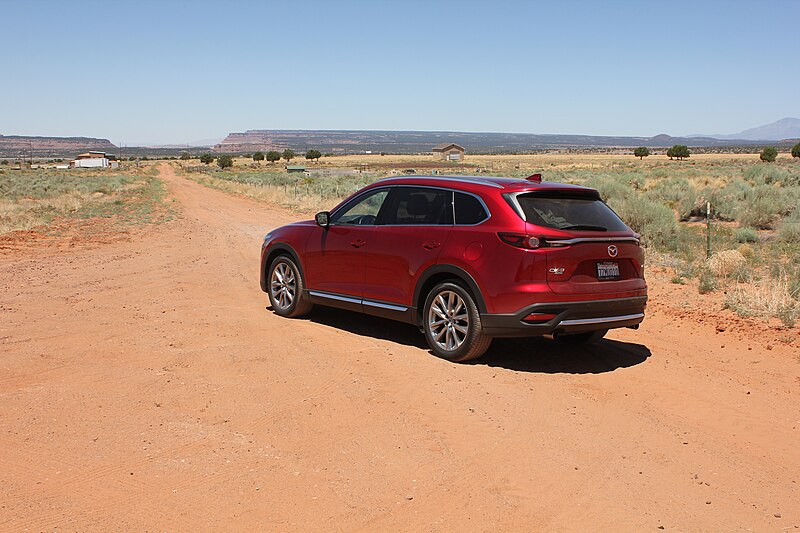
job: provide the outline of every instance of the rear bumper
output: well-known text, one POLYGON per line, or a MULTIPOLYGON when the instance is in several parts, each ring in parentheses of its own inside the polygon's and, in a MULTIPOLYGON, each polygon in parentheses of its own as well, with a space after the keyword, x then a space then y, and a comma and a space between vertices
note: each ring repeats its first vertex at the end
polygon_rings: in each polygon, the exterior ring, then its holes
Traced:
POLYGON ((512 314, 481 314, 482 332, 491 337, 521 337, 536 336, 557 333, 575 333, 635 326, 642 322, 647 300, 647 295, 627 298, 573 302, 539 303, 528 306, 512 314), (546 321, 530 322, 523 321, 532 313, 556 315, 546 321))

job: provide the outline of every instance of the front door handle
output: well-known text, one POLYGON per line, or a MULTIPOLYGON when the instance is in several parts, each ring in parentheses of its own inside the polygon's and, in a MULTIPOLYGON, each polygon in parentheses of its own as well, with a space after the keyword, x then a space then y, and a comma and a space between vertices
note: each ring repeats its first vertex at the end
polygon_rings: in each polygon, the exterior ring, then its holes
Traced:
POLYGON ((367 242, 361 239, 356 239, 350 243, 352 247, 358 248, 363 247, 366 243, 367 242))
POLYGON ((422 246, 427 249, 430 250, 437 248, 441 245, 439 242, 433 241, 428 241, 422 244, 422 246))

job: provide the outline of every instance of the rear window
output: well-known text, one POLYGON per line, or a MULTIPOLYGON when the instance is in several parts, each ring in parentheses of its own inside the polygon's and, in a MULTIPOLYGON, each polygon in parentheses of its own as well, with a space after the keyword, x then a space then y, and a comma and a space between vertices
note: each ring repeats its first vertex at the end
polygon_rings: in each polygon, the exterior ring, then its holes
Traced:
POLYGON ((621 219, 600 199, 584 196, 525 194, 517 196, 517 200, 528 222, 537 225, 563 230, 586 231, 627 231, 627 227, 621 219))

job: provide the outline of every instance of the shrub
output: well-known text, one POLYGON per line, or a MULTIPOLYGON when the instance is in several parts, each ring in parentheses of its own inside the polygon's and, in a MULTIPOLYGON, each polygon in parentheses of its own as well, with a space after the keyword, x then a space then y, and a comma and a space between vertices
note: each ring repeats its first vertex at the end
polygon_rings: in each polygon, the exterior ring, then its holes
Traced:
POLYGON ((764 279, 752 284, 740 284, 728 291, 725 300, 725 306, 742 316, 777 317, 788 327, 793 327, 800 316, 800 304, 797 292, 793 290, 792 282, 784 269, 780 269, 778 273, 771 279, 764 279))
POLYGON ((777 149, 773 147, 765 147, 762 151, 760 155, 760 160, 766 162, 774 162, 777 157, 777 149))
POLYGON ((215 158, 212 154, 208 153, 201 154, 200 161, 203 163, 207 165, 213 162, 215 158))
POLYGON ((794 186, 800 184, 800 174, 795 174, 788 169, 778 166, 771 165, 767 166, 763 165, 753 165, 744 171, 743 176, 746 180, 754 184, 779 184, 783 186, 794 186))
POLYGON ((634 156, 639 157, 641 161, 644 157, 648 157, 650 154, 649 148, 645 147, 639 147, 634 150, 634 156))
POLYGON ((747 261, 743 254, 737 250, 725 250, 714 254, 707 260, 706 264, 707 270, 717 277, 732 277, 741 271, 746 266, 747 261))
POLYGON ((708 270, 704 270, 700 275, 699 280, 698 290, 700 294, 706 294, 714 291, 718 288, 719 284, 717 278, 712 272, 708 270))
POLYGON ((792 147, 791 152, 791 156, 794 158, 800 158, 800 142, 798 143, 792 147))
POLYGON ((282 158, 289 162, 294 158, 296 157, 296 153, 293 150, 289 149, 285 149, 282 155, 282 158))
POLYGON ((587 186, 596 189, 604 201, 611 204, 617 204, 632 195, 634 191, 630 181, 621 176, 612 176, 602 174, 592 176, 583 183, 587 186))
POLYGON ((654 199, 666 204, 678 213, 679 218, 685 221, 691 216, 700 212, 703 203, 698 197, 697 191, 687 178, 683 178, 672 177, 657 181, 653 187, 647 191, 648 196, 654 199))
POLYGON ((680 229, 673 213, 669 207, 641 196, 632 196, 619 203, 617 211, 621 218, 635 231, 643 235, 645 242, 656 247, 675 251, 680 244, 680 229))
POLYGON ((190 153, 188 152, 182 152, 180 158, 182 160, 190 160, 192 157, 190 153))
POLYGON ((267 161, 271 163, 272 163, 281 159, 281 154, 276 151, 272 150, 267 152, 266 157, 267 161))
POLYGON ((786 213, 790 207, 790 197, 773 186, 767 185, 756 185, 746 192, 734 210, 735 219, 742 225, 763 229, 771 229, 776 218, 786 213))
POLYGON ((305 158, 309 160, 315 160, 313 159, 319 160, 319 158, 323 156, 322 155, 320 151, 311 149, 313 150, 308 150, 305 155, 305 158))
POLYGON ((783 219, 779 225, 778 229, 779 235, 781 240, 787 243, 800 243, 800 209, 796 209, 791 215, 783 219))
POLYGON ((262 161, 266 158, 265 157, 264 153, 260 151, 256 151, 252 156, 252 159, 257 162, 262 161))
POLYGON ((735 231, 734 238, 738 243, 754 243, 758 241, 758 235, 757 231, 753 228, 749 227, 740 227, 735 231))
POLYGON ((217 160, 217 165, 222 169, 228 168, 233 166, 233 158, 229 155, 225 154, 218 157, 217 160))

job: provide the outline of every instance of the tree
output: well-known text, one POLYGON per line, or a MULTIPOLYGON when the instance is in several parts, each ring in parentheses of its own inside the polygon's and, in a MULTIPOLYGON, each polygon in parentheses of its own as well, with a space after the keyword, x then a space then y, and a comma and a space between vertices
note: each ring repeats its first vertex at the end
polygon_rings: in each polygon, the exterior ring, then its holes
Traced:
POLYGON ((182 152, 180 158, 182 160, 190 160, 192 157, 190 153, 188 152, 182 152))
POLYGON ((690 157, 690 152, 687 146, 683 145, 674 145, 672 148, 668 149, 667 154, 670 159, 674 158, 679 160, 679 161, 690 157))
POLYGON ((207 165, 213 162, 215 158, 212 154, 208 153, 201 154, 200 161, 203 163, 207 165))
POLYGON ((308 150, 305 155, 305 158, 309 160, 315 160, 316 158, 317 162, 321 156, 322 158, 322 155, 320 151, 312 149, 313 150, 308 150))
POLYGON ((765 147, 762 151, 760 155, 760 160, 766 162, 775 162, 777 155, 777 149, 774 147, 765 147))
POLYGON ((287 148, 282 154, 282 158, 286 160, 288 162, 287 163, 292 159, 296 157, 296 153, 292 150, 287 148))
POLYGON ((9 164, 8 160, 3 160, 0 164, 4 165, 8 165, 9 164))
POLYGON ((791 152, 791 156, 794 158, 800 158, 800 142, 798 143, 792 147, 791 152))
POLYGON ((281 155, 278 151, 272 150, 267 152, 266 156, 266 160, 271 163, 272 163, 281 159, 281 155))
POLYGON ((229 155, 225 154, 218 157, 217 160, 217 165, 222 169, 228 168, 233 166, 233 158, 229 155))
POLYGON ((634 150, 634 156, 641 158, 639 159, 641 160, 645 157, 649 156, 650 152, 648 148, 646 147, 639 147, 634 150))
POLYGON ((258 162, 259 161, 263 161, 265 158, 264 153, 260 151, 256 151, 253 155, 252 157, 254 161, 258 162))

